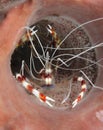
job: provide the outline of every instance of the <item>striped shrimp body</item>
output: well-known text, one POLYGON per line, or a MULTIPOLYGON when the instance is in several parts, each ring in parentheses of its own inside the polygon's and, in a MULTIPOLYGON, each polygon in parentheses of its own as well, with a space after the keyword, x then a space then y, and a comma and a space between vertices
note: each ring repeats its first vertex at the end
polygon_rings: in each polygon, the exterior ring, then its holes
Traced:
POLYGON ((42 86, 43 87, 49 87, 54 86, 53 83, 53 77, 51 65, 49 61, 49 52, 47 52, 46 57, 46 59, 45 68, 41 69, 40 73, 39 71, 42 81, 43 79, 44 83, 42 86))
POLYGON ((72 108, 74 108, 83 98, 87 90, 87 87, 86 82, 83 77, 75 77, 77 78, 73 78, 73 82, 80 82, 81 86, 81 91, 77 97, 72 103, 72 108))
POLYGON ((59 44, 60 43, 60 39, 57 34, 56 32, 50 24, 48 24, 47 29, 48 31, 52 36, 54 40, 55 41, 51 43, 54 45, 52 46, 56 48, 59 44))
POLYGON ((36 87, 34 87, 27 81, 25 76, 24 76, 19 73, 17 73, 16 76, 16 78, 28 92, 36 96, 39 100, 40 101, 44 103, 45 103, 51 107, 53 107, 53 105, 48 101, 55 102, 55 100, 53 100, 53 99, 49 97, 44 95, 44 94, 40 92, 36 89, 34 88, 36 87))

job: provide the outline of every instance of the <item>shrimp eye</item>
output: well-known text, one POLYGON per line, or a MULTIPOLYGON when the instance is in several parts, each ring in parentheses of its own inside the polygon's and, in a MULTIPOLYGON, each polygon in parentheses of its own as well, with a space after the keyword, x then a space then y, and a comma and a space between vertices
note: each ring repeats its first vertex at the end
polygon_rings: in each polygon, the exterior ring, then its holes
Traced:
POLYGON ((17 73, 25 80, 19 80, 24 87, 29 91, 28 88, 30 88, 30 92, 36 96, 39 100, 47 104, 47 105, 59 108, 63 108, 67 107, 70 109, 76 106, 88 93, 91 90, 92 86, 86 77, 86 76, 93 82, 91 83, 95 83, 97 75, 98 69, 98 67, 96 63, 96 56, 95 49, 91 46, 93 46, 90 38, 88 32, 83 28, 78 26, 80 25, 76 22, 76 21, 68 19, 62 16, 49 16, 30 26, 28 26, 24 27, 25 32, 22 36, 21 38, 16 45, 16 47, 11 57, 11 70, 15 78, 17 73), (42 94, 42 99, 41 97, 42 94))

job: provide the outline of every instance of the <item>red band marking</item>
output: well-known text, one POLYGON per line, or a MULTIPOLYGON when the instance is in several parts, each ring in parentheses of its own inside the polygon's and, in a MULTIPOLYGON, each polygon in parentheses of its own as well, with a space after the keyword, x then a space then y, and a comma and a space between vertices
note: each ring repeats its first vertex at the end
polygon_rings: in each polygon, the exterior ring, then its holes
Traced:
POLYGON ((41 75, 41 77, 46 78, 52 78, 52 74, 51 73, 49 74, 44 73, 46 72, 42 72, 41 75))
POLYGON ((84 88, 80 91, 83 92, 87 91, 86 90, 86 88, 84 88))
POLYGON ((33 87, 34 86, 29 85, 28 84, 27 89, 30 93, 32 93, 33 87))
POLYGON ((45 102, 46 100, 46 96, 44 94, 40 93, 40 99, 45 102))
POLYGON ((17 80, 21 82, 25 80, 25 77, 23 76, 18 76, 17 80))
POLYGON ((82 85, 86 84, 85 80, 82 80, 81 82, 81 86, 82 85))
POLYGON ((77 98, 79 102, 81 100, 81 96, 81 95, 77 97, 79 98, 77 98))
POLYGON ((51 30, 52 35, 56 34, 55 33, 53 29, 51 29, 51 30))

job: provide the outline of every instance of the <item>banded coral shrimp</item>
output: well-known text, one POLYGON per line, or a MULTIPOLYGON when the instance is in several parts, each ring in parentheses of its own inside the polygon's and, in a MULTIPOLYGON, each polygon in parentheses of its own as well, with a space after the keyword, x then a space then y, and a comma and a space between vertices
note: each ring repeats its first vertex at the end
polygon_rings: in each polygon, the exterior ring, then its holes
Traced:
MULTIPOLYGON (((66 92, 63 96, 61 100, 59 98, 59 103, 61 106, 66 103, 66 106, 69 106, 73 108, 79 103, 92 87, 97 88, 102 90, 102 88, 94 85, 94 77, 89 76, 87 71, 88 67, 91 74, 94 69, 97 71, 97 66, 102 67, 103 67, 99 62, 103 60, 101 59, 97 60, 96 62, 94 51, 95 48, 102 47, 103 43, 100 43, 93 46, 89 45, 89 46, 78 47, 74 45, 71 47, 65 44, 63 44, 68 37, 69 37, 79 29, 83 33, 82 29, 80 29, 81 27, 91 23, 94 22, 98 21, 103 20, 103 18, 98 18, 79 25, 70 31, 63 40, 61 40, 62 38, 58 34, 55 29, 52 25, 47 23, 43 29, 44 29, 45 34, 43 37, 39 32, 43 33, 41 28, 41 30, 38 29, 36 25, 30 26, 32 27, 27 26, 23 28, 27 30, 26 31, 16 49, 16 50, 22 46, 22 48, 29 48, 29 57, 25 57, 28 61, 28 63, 26 63, 25 59, 21 59, 20 64, 21 64, 19 68, 20 71, 17 70, 15 74, 16 78, 25 88, 28 91, 35 95, 40 101, 45 103, 49 105, 50 107, 54 107, 58 101, 58 100, 54 97, 58 95, 58 90, 55 89, 57 88, 61 89, 65 87, 63 86, 66 86, 65 92, 66 92), (74 87, 76 88, 75 91, 71 92, 74 87), (45 44, 44 41, 40 38, 41 36, 44 40, 45 38, 45 44), (92 58, 87 55, 93 55, 92 58), (67 82, 66 85, 64 85, 65 80, 67 82), (90 69, 91 66, 95 68, 90 69), (50 96, 45 96, 45 94, 49 95, 50 96), (58 88, 58 83, 60 85, 58 88), (66 45, 67 47, 64 46, 66 45), (67 74, 70 73, 69 75, 67 74)), ((60 95, 62 95, 61 92, 63 91, 60 91, 60 95)))

